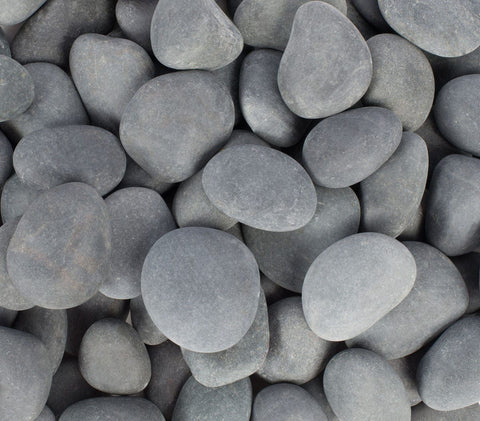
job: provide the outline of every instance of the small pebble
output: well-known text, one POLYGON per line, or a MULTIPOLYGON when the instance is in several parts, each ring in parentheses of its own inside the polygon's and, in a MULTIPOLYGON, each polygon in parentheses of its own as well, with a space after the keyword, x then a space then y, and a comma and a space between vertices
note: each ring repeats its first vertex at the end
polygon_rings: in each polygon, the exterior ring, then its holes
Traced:
POLYGON ((6 35, 3 29, 1 27, 0 30, 0 54, 6 56, 11 57, 11 54, 10 45, 6 35))
POLYGON ((318 377, 301 386, 313 396, 325 414, 328 421, 339 421, 338 417, 334 413, 329 404, 325 395, 323 383, 323 375, 318 377))
POLYGON ((167 183, 157 179, 149 174, 144 170, 134 161, 127 155, 127 163, 125 173, 123 178, 121 182, 118 186, 119 188, 136 187, 143 187, 154 190, 161 194, 162 194, 169 190, 173 185, 172 183, 167 183))

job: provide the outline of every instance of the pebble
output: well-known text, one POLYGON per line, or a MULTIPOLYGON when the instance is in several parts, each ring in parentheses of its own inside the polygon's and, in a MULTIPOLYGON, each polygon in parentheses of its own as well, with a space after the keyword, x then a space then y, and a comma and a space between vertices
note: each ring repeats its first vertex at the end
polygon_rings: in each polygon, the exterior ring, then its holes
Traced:
POLYGON ((12 147, 9 141, 5 135, 0 131, 0 186, 3 186, 9 177, 12 171, 13 167, 12 159, 13 155, 12 147))
POLYGON ((283 100, 294 113, 302 117, 311 119, 327 117, 350 108, 366 93, 372 77, 372 58, 368 47, 364 39, 350 20, 335 8, 326 3, 314 1, 304 4, 297 11, 288 43, 281 60, 278 75, 278 85, 283 100), (333 62, 330 57, 336 57, 333 62), (333 72, 336 78, 331 78, 333 72))
POLYGON ((356 8, 367 21, 377 29, 381 32, 390 32, 390 28, 386 22, 382 15, 378 4, 378 0, 351 0, 353 4, 356 8))
POLYGON ((395 371, 401 379, 404 385, 410 404, 412 407, 419 404, 421 401, 416 381, 416 365, 419 361, 412 361, 412 359, 404 358, 401 358, 388 361, 390 365, 395 371))
POLYGON ((78 361, 81 374, 92 387, 103 392, 113 394, 132 394, 140 392, 146 387, 151 377, 151 363, 146 349, 137 332, 125 322, 112 318, 99 320, 91 325, 85 334, 80 345, 78 361))
POLYGON ((378 233, 362 233, 347 237, 333 244, 317 257, 306 274, 302 292, 303 309, 308 326, 321 338, 332 341, 343 341, 357 336, 373 325, 395 307, 408 295, 414 284, 417 272, 414 257, 404 245, 388 236, 378 233))
POLYGON ((452 411, 437 411, 422 403, 412 408, 412 421, 478 421, 480 418, 480 405, 476 403, 470 406, 452 411))
POLYGON ((46 405, 40 414, 35 420, 36 421, 55 421, 55 417, 51 410, 50 410, 46 405))
POLYGON ((0 205, 2 220, 4 224, 17 218, 23 215, 33 201, 40 196, 42 192, 30 187, 21 181, 19 177, 14 173, 6 182, 3 187, 1 195, 0 205))
POLYGON ((22 22, 29 18, 33 14, 48 0, 2 0, 0 3, 0 25, 14 25, 22 22))
POLYGON ((472 313, 480 310, 479 274, 480 270, 480 254, 475 252, 464 255, 454 257, 451 259, 462 276, 464 280, 469 293, 469 302, 466 313, 472 313))
POLYGON ((161 194, 162 194, 169 190, 174 184, 164 182, 153 177, 144 170, 127 155, 127 161, 125 173, 123 178, 121 182, 118 186, 119 188, 136 187, 143 187, 154 190, 161 194))
POLYGON ((402 136, 402 124, 392 111, 379 107, 363 107, 344 112, 321 121, 311 130, 306 139, 303 148, 303 162, 307 170, 316 184, 327 187, 334 188, 348 187, 365 179, 381 167, 392 155, 400 144, 402 136))
POLYGON ((211 73, 200 71, 187 71, 167 74, 153 79, 140 88, 125 108, 120 127, 120 138, 127 153, 148 173, 162 181, 171 183, 183 181, 198 172, 215 152, 227 141, 232 131, 234 122, 234 108, 232 99, 226 87, 211 73))
POLYGON ((111 232, 107 209, 103 201, 94 188, 81 183, 69 183, 51 189, 44 193, 30 206, 21 219, 8 247, 7 256, 7 268, 14 285, 22 295, 33 304, 52 309, 70 308, 81 304, 93 296, 97 291, 102 281, 107 278, 111 241, 111 232))
POLYGON ((11 327, 17 316, 18 312, 14 310, 10 310, 3 307, 0 307, 0 326, 9 327, 11 327))
POLYGON ((165 335, 163 335, 153 322, 145 307, 142 297, 140 296, 130 300, 130 313, 132 325, 135 329, 144 343, 148 345, 158 345, 168 340, 165 335))
POLYGON ((162 333, 178 345, 195 352, 215 352, 222 351, 238 343, 252 325, 257 311, 260 291, 259 272, 254 257, 245 245, 230 234, 208 228, 188 227, 172 231, 160 238, 150 250, 143 266, 141 286, 145 306, 153 321, 162 333), (187 260, 189 265, 182 264, 187 260), (199 304, 191 306, 194 302, 199 304))

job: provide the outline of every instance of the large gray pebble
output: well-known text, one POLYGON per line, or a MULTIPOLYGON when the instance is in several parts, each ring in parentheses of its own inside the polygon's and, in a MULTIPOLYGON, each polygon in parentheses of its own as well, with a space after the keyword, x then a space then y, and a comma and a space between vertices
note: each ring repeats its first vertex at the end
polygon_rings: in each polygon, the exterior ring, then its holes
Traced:
POLYGON ((86 183, 97 189, 100 195, 105 195, 118 185, 124 174, 126 166, 126 156, 117 138, 109 132, 98 127, 78 125, 42 129, 25 136, 16 147, 14 154, 14 167, 17 174, 23 182, 36 189, 43 190, 65 183, 76 181, 86 183))
POLYGON ((252 386, 249 378, 244 379, 232 384, 216 388, 209 388, 204 386, 199 383, 191 376, 183 387, 176 403, 172 421, 197 421, 204 420, 227 421, 249 421, 251 412, 252 398, 252 386))
POLYGON ((418 362, 412 359, 403 358, 388 361, 391 366, 395 371, 401 379, 404 385, 410 404, 412 407, 419 404, 421 401, 416 381, 416 364, 418 362))
POLYGON ((138 333, 143 342, 148 345, 158 345, 166 341, 167 339, 165 335, 163 335, 153 322, 145 307, 142 297, 138 296, 130 301, 130 313, 132 325, 138 333))
POLYGON ((12 147, 9 141, 5 135, 0 131, 0 186, 3 186, 12 172, 13 165, 12 160, 13 152, 12 147))
POLYGON ((409 421, 411 416, 410 404, 402 381, 387 361, 373 352, 362 349, 350 349, 337 354, 326 367, 324 375, 324 385, 327 398, 334 412, 341 420, 362 421, 383 421, 387 420, 404 421, 409 421))
POLYGON ((51 411, 46 405, 40 414, 35 420, 36 421, 55 421, 55 417, 52 411, 51 411))
POLYGON ((110 222, 105 204, 94 188, 81 183, 69 183, 48 190, 31 205, 20 221, 8 247, 7 256, 8 273, 18 291, 34 304, 53 309, 69 308, 83 303, 93 296, 108 275, 111 240, 110 222))
POLYGON ((91 119, 92 124, 104 128, 113 132, 117 132, 124 108, 139 88, 154 77, 155 71, 154 64, 146 51, 133 41, 96 34, 85 34, 75 40, 70 51, 70 68, 73 80, 91 119))
POLYGON ((112 250, 110 264, 110 277, 101 284, 100 291, 109 298, 123 299, 135 298, 141 294, 140 282, 143 263, 147 254, 152 246, 162 235, 176 228, 173 218, 165 202, 159 194, 152 190, 139 187, 118 190, 106 198, 105 202, 109 213, 112 231, 112 250))
POLYGON ((10 310, 3 307, 0 307, 0 326, 11 327, 13 324, 17 316, 18 312, 14 310, 10 310))
POLYGON ((478 402, 480 394, 480 384, 478 380, 480 376, 480 368, 478 364, 480 345, 480 315, 473 315, 461 319, 444 332, 423 357, 417 369, 417 378, 420 395, 424 403, 433 409, 441 411, 450 411, 466 407, 478 402))
POLYGON ((227 88, 211 73, 200 71, 188 71, 171 73, 155 78, 139 89, 125 109, 120 126, 120 137, 123 145, 127 152, 146 172, 162 181, 173 183, 185 180, 200 170, 207 161, 227 140, 231 134, 234 122, 234 106, 227 88))
POLYGON ((472 313, 480 310, 479 274, 480 270, 480 254, 475 252, 460 256, 453 257, 452 261, 455 265, 462 276, 464 280, 469 293, 469 304, 466 311, 468 313, 472 313))
POLYGON ((282 58, 278 73, 278 84, 283 100, 294 113, 305 118, 323 118, 343 111, 354 105, 366 92, 372 77, 372 59, 366 42, 351 21, 335 8, 323 2, 315 1, 302 5, 296 13, 289 41, 282 58), (336 57, 333 62, 330 57, 336 57))
POLYGON ((316 187, 317 199, 317 208, 314 216, 308 224, 298 230, 280 233, 264 231, 246 226, 242 227, 245 241, 257 260, 260 270, 272 280, 284 288, 297 292, 301 292, 305 276, 311 264, 319 254, 332 244, 341 239, 357 232, 360 220, 360 204, 355 194, 350 188, 340 189, 330 189, 322 187, 316 187))
POLYGON ((13 174, 6 182, 2 190, 0 203, 1 213, 3 223, 13 220, 23 215, 30 205, 42 192, 31 187, 22 182, 16 174, 13 174))
POLYGON ((246 246, 230 234, 208 228, 187 227, 172 231, 158 240, 147 255, 142 272, 142 295, 148 312, 154 322, 163 334, 182 347, 197 352, 216 352, 224 350, 238 343, 252 325, 257 311, 260 292, 259 272, 254 257, 246 246), (185 266, 184 261, 190 262, 185 266))
POLYGON ((23 22, 39 9, 47 0, 2 0, 0 3, 0 25, 14 25, 23 22))
POLYGON ((315 183, 326 187, 337 188, 350 186, 363 180, 372 174, 383 165, 399 146, 402 135, 402 124, 393 112, 381 107, 364 107, 347 111, 323 120, 308 134, 303 147, 303 162, 315 183))
POLYGON ((480 405, 477 403, 467 407, 451 411, 437 411, 422 403, 412 408, 412 421, 478 421, 480 418, 480 405))
POLYGON ((382 15, 378 4, 378 0, 351 0, 353 4, 356 8, 367 21, 375 27, 381 32, 388 32, 391 30, 382 15))
POLYGON ((416 264, 413 256, 404 245, 388 236, 377 233, 362 233, 347 237, 335 243, 318 256, 306 274, 302 292, 303 308, 308 325, 319 336, 327 340, 340 341, 355 337, 373 325, 395 307, 408 295, 414 284, 416 276, 416 264))
POLYGON ((202 180, 205 193, 213 204, 222 212, 244 224, 260 229, 279 232, 290 231, 303 227, 312 219, 316 206, 316 196, 313 184, 307 173, 294 159, 283 153, 269 148, 253 145, 243 145, 229 148, 217 154, 205 167, 202 180))
POLYGON ((381 13, 389 25, 399 34, 424 50, 439 56, 452 57, 465 55, 480 46, 479 4, 475 1, 469 0, 458 0, 454 8, 449 0, 407 0, 403 1, 389 0, 378 0, 381 13))

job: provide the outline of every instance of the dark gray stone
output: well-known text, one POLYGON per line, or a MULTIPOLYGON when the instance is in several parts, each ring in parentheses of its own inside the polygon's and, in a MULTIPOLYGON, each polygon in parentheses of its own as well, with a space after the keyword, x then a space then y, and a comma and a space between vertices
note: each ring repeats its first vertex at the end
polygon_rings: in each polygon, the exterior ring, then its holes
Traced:
POLYGON ((21 181, 17 175, 13 174, 6 182, 2 190, 0 203, 2 220, 5 223, 23 215, 30 205, 42 192, 30 187, 21 181))
POLYGON ((46 405, 40 414, 35 420, 36 421, 55 421, 55 417, 52 411, 51 411, 46 405))
POLYGON ((148 345, 158 345, 166 341, 167 339, 165 335, 163 335, 153 322, 146 309, 141 295, 129 301, 130 302, 130 306, 132 325, 138 333, 143 342, 148 345))
POLYGON ((121 182, 118 187, 120 188, 135 187, 143 187, 151 189, 156 191, 161 194, 164 193, 171 188, 173 184, 164 182, 154 178, 150 175, 144 170, 127 155, 127 163, 125 173, 123 178, 121 182))
POLYGON ((5 122, 0 125, 11 141, 16 144, 23 137, 35 131, 48 127, 55 127, 67 125, 80 125, 89 123, 89 119, 79 95, 70 77, 59 67, 49 63, 31 63, 24 66, 31 76, 34 84, 35 94, 32 105, 22 114, 15 118, 5 122))
POLYGON ((413 365, 411 361, 405 358, 401 358, 388 361, 390 365, 395 371, 401 379, 404 385, 410 404, 412 407, 419 404, 421 400, 416 382, 416 366, 413 365))
POLYGON ((449 0, 407 0, 403 1, 389 0, 378 0, 380 10, 385 20, 397 33, 422 49, 439 56, 452 57, 465 55, 480 46, 480 27, 479 22, 480 6, 476 1, 468 0, 459 0, 453 9, 449 0))
POLYGON ((397 238, 400 241, 418 241, 423 242, 425 237, 424 232, 424 218, 426 202, 426 197, 428 196, 428 192, 426 190, 421 202, 420 206, 415 210, 413 215, 408 223, 406 227, 402 232, 397 238))
POLYGON ((12 160, 13 151, 10 143, 6 136, 0 131, 0 186, 3 186, 12 172, 13 165, 12 160))
POLYGON ((466 407, 477 403, 480 395, 480 384, 478 380, 480 376, 480 368, 478 364, 478 355, 480 347, 480 315, 473 315, 461 319, 446 330, 435 342, 421 360, 417 370, 417 378, 420 396, 425 404, 431 408, 440 411, 450 411, 466 407))
POLYGON ((49 62, 65 68, 68 66, 68 55, 73 41, 83 33, 107 33, 112 29, 115 19, 115 0, 84 0, 80 1, 62 0, 49 0, 41 10, 26 21, 19 31, 11 45, 13 57, 21 63, 38 62, 49 62))
POLYGON ((239 240, 244 243, 243 233, 242 232, 241 225, 242 224, 238 223, 226 230, 224 231, 232 235, 239 240))
POLYGON ((142 391, 147 385, 151 377, 151 365, 147 351, 137 332, 128 324, 118 319, 108 318, 96 322, 89 327, 82 340, 79 351, 78 363, 81 374, 92 387, 103 392, 114 394, 133 394, 142 391))
POLYGON ((270 305, 284 298, 295 295, 294 293, 288 290, 281 287, 276 283, 272 281, 263 274, 261 272, 261 279, 260 277, 261 287, 266 297, 267 304, 270 305))
POLYGON ((47 1, 45 0, 2 0, 0 3, 0 25, 14 25, 22 22, 29 18, 33 14, 47 1))
POLYGON ((118 185, 124 174, 126 166, 126 159, 125 154, 117 138, 106 130, 94 126, 77 125, 42 129, 25 136, 16 147, 14 153, 14 167, 17 174, 24 183, 39 190, 45 190, 61 184, 76 181, 86 183, 97 189, 100 195, 105 195, 118 185))
POLYGON ((364 107, 347 111, 323 120, 313 128, 306 138, 303 150, 303 162, 316 184, 333 188, 348 187, 365 179, 381 167, 390 157, 400 144, 402 133, 402 124, 393 112, 381 107, 364 107))
POLYGON ((224 149, 229 147, 245 145, 256 145, 260 146, 269 147, 270 145, 252 132, 247 130, 234 129, 229 139, 225 145, 224 149))
POLYGON ((470 406, 452 411, 436 411, 422 403, 412 408, 412 421, 478 421, 480 418, 480 405, 476 403, 470 406))
POLYGON ((223 12, 214 0, 159 0, 152 19, 150 36, 153 51, 157 59, 166 66, 176 69, 200 69, 213 70, 226 66, 239 56, 243 48, 243 39, 238 29, 223 12))
POLYGON ((9 57, 11 57, 11 52, 9 42, 7 37, 3 29, 1 27, 0 29, 0 54, 5 55, 9 57))
POLYGON ((313 184, 307 173, 294 159, 279 151, 261 146, 251 145, 244 145, 229 148, 217 154, 205 167, 202 180, 204 191, 210 200, 220 211, 244 224, 260 229, 279 232, 290 231, 303 227, 312 219, 316 206, 316 196, 313 184))
POLYGON ((230 234, 208 228, 188 227, 171 231, 158 240, 147 255, 143 268, 141 285, 144 302, 148 312, 158 329, 172 341, 186 349, 197 352, 215 352, 222 351, 238 343, 252 325, 257 311, 260 292, 259 271, 254 257, 246 246, 230 234))
POLYGON ((469 295, 469 302, 466 313, 472 313, 480 310, 479 274, 480 266, 480 254, 476 253, 470 253, 465 255, 453 257, 452 261, 464 279, 469 295))
POLYGON ((364 38, 366 40, 373 36, 377 33, 377 30, 368 22, 365 19, 360 13, 354 5, 352 0, 346 0, 347 7, 347 11, 346 15, 349 19, 357 28, 364 38))
POLYGON ((282 57, 278 73, 278 83, 281 96, 289 108, 296 114, 305 118, 323 118, 343 111, 354 105, 366 92, 372 77, 372 60, 369 49, 364 39, 352 22, 336 9, 328 4, 316 1, 304 4, 297 10, 288 44, 282 57), (330 57, 335 57, 334 62, 330 57))
POLYGON ((232 421, 249 421, 251 412, 252 400, 252 386, 249 378, 244 379, 228 385, 216 388, 209 388, 204 386, 199 383, 191 376, 185 384, 182 389, 177 400, 173 414, 172 421, 201 420, 232 421))
POLYGON ((383 17, 379 8, 377 0, 351 0, 355 7, 368 22, 375 27, 381 32, 390 32, 390 28, 383 17))
POLYGON ((139 187, 118 190, 106 198, 105 202, 110 218, 112 233, 112 248, 110 264, 110 274, 100 287, 100 291, 109 298, 122 299, 135 298, 141 294, 141 273, 144 260, 151 247, 163 235, 176 228, 175 223, 168 207, 160 195, 155 191, 139 187))
POLYGON ((14 321, 17 316, 18 312, 16 311, 7 309, 3 307, 0 307, 0 326, 11 327, 14 322, 14 321))
POLYGON ((139 89, 125 109, 120 126, 120 138, 128 154, 148 173, 161 181, 173 183, 185 180, 200 170, 207 161, 226 141, 232 132, 234 121, 234 106, 227 88, 211 73, 200 71, 167 73, 152 80, 139 89))
POLYGON ((113 132, 117 132, 124 109, 139 88, 154 77, 155 71, 154 64, 146 51, 141 47, 132 41, 119 38, 114 38, 97 34, 84 34, 75 40, 70 51, 70 69, 72 78, 86 108, 93 124, 113 132))
POLYGON ((332 244, 345 237, 357 233, 360 220, 360 204, 355 194, 350 188, 340 189, 330 189, 322 187, 316 187, 317 199, 317 205, 315 214, 308 224, 298 230, 287 232, 270 232, 244 226, 243 231, 246 243, 254 255, 259 265, 260 270, 269 278, 284 288, 297 292, 301 292, 305 276, 311 264, 319 254, 332 244))
POLYGON ((312 395, 319 405, 326 416, 327 421, 339 421, 338 417, 335 414, 331 408, 325 395, 323 383, 323 376, 320 376, 301 386, 312 395))
POLYGON ((343 341, 354 337, 368 329, 400 303, 408 295, 414 284, 416 276, 416 266, 414 258, 410 252, 404 245, 388 236, 377 233, 362 233, 347 237, 335 243, 319 255, 306 274, 302 292, 303 308, 308 325, 319 337, 333 341, 343 341))
POLYGON ((323 381, 326 395, 329 403, 339 419, 355 421, 383 421, 388 420, 409 421, 411 416, 410 404, 401 379, 387 361, 373 352, 361 349, 351 349, 341 352, 331 359, 325 370, 323 381))
POLYGON ((69 183, 48 190, 32 204, 22 217, 8 247, 7 256, 7 269, 14 285, 24 297, 34 304, 47 308, 55 309, 70 308, 81 304, 93 296, 108 275, 111 240, 110 222, 105 204, 94 188, 81 183, 69 183))

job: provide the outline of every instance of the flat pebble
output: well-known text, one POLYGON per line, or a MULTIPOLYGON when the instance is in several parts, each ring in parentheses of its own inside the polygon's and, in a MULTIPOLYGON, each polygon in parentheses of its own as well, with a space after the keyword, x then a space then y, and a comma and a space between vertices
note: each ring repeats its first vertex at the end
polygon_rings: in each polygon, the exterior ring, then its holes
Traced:
POLYGON ((0 186, 3 186, 12 172, 13 165, 12 160, 13 152, 12 147, 9 141, 5 135, 0 131, 0 186))
POLYGON ((381 32, 389 32, 390 28, 386 22, 382 15, 378 4, 378 0, 351 0, 353 4, 356 8, 367 21, 381 32))
POLYGON ((35 420, 36 421, 55 421, 55 417, 52 411, 51 411, 46 405, 40 414, 35 420))
POLYGON ((23 22, 39 9, 47 0, 2 0, 0 3, 0 25, 14 25, 23 22))
POLYGON ((10 310, 3 307, 0 307, 0 326, 8 327, 12 326, 17 316, 18 312, 14 310, 10 310))
POLYGON ((130 301, 130 312, 132 325, 138 333, 143 342, 148 345, 158 345, 166 341, 167 339, 165 335, 163 335, 153 322, 145 307, 142 297, 138 296, 130 301))
POLYGON ((437 411, 422 403, 412 408, 412 421, 478 421, 480 418, 480 405, 477 403, 467 407, 451 411, 437 411))
POLYGON ((42 192, 23 183, 17 175, 13 174, 6 182, 2 190, 0 203, 2 220, 3 223, 14 220, 19 217, 21 217, 31 204, 42 192))
POLYGON ((414 361, 411 359, 404 358, 401 358, 388 361, 391 366, 395 371, 401 379, 404 385, 410 404, 412 407, 419 404, 421 401, 416 381, 416 365, 419 361, 414 361))
POLYGON ((134 161, 127 155, 127 163, 125 173, 123 178, 121 182, 118 186, 119 188, 136 187, 143 187, 151 189, 156 191, 161 194, 165 193, 168 190, 173 186, 173 184, 164 182, 153 177, 144 170, 134 161))
POLYGON ((469 293, 469 304, 465 313, 472 313, 480 310, 479 274, 480 270, 480 254, 475 252, 460 256, 456 256, 451 259, 462 276, 464 280, 469 293))

